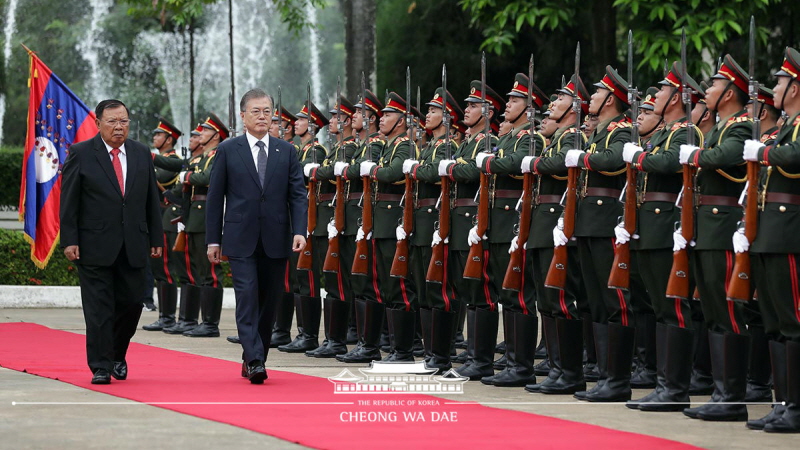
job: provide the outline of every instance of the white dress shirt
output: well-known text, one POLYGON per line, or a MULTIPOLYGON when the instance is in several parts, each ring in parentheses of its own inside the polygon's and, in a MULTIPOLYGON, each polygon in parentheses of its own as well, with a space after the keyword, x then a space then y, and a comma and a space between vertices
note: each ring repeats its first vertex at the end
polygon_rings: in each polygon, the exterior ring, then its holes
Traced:
MULTIPOLYGON (((256 169, 258 172, 258 159, 259 147, 255 144, 260 140, 248 132, 247 131, 246 135, 256 169)), ((265 146, 265 150, 268 157, 269 147, 269 136, 268 134, 263 137, 260 141, 264 142, 265 146)))
MULTIPOLYGON (((119 148, 120 152, 118 156, 120 161, 123 177, 123 183, 126 184, 127 180, 127 160, 125 147, 123 143, 119 148)), ((111 152, 115 147, 111 146, 103 140, 105 146, 106 146, 109 157, 113 165, 113 156, 111 152)))

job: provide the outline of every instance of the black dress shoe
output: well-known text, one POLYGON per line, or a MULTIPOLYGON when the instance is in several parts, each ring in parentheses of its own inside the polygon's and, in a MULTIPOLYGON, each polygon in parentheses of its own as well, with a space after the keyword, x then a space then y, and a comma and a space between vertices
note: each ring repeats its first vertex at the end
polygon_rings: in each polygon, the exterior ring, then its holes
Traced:
POLYGON ((241 374, 241 376, 244 378, 248 378, 248 367, 246 362, 244 360, 242 363, 241 374))
POLYGON ((156 311, 157 307, 156 306, 152 300, 147 301, 143 302, 143 310, 146 311, 156 311))
POLYGON ((93 375, 91 382, 91 384, 110 384, 110 375, 108 371, 104 369, 98 369, 93 375))
POLYGON ((230 342, 236 344, 240 344, 240 340, 238 335, 236 336, 229 336, 226 338, 228 342, 230 342))
POLYGON ((113 368, 111 372, 111 376, 118 380, 126 380, 128 373, 128 367, 126 361, 122 360, 124 361, 114 362, 113 368))
POLYGON ((264 365, 261 361, 257 360, 253 360, 248 364, 247 369, 247 378, 250 380, 251 384, 263 384, 264 380, 268 378, 264 365))

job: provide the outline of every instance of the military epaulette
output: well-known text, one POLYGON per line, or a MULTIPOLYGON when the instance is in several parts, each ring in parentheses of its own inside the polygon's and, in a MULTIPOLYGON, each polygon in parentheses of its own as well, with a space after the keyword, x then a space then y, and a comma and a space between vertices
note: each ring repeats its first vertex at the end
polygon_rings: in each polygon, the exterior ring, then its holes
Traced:
POLYGON ((368 144, 371 144, 377 141, 382 143, 385 142, 385 141, 378 136, 374 136, 376 137, 371 138, 368 140, 368 144))
POLYGON ((217 150, 215 149, 213 150, 211 150, 207 155, 208 157, 212 157, 216 154, 217 150))
POLYGON ((776 129, 771 133, 766 134, 768 133, 763 134, 760 138, 760 142, 765 143, 772 141, 776 139, 780 129, 776 129))
POLYGON ((742 116, 734 117, 729 118, 726 123, 726 126, 729 125, 736 123, 748 122, 751 120, 750 119, 749 115, 745 113, 742 116))
POLYGON ((479 133, 475 138, 475 142, 479 142, 485 137, 484 133, 479 133))
POLYGON ((684 122, 676 122, 670 129, 670 131, 674 131, 679 129, 688 127, 688 123, 684 122))
POLYGON ((398 144, 409 140, 409 137, 407 136, 400 136, 402 137, 398 137, 395 143, 398 144))
POLYGON ((792 126, 796 127, 796 126, 800 125, 800 115, 797 116, 799 117, 796 117, 792 125, 792 126))
POLYGON ((611 132, 612 131, 616 129, 633 127, 632 126, 632 124, 626 120, 622 120, 617 122, 613 122, 607 127, 607 131, 611 132))
POLYGON ((526 130, 528 129, 524 130, 521 130, 516 136, 518 139, 526 135, 528 135, 530 134, 530 130, 526 130))

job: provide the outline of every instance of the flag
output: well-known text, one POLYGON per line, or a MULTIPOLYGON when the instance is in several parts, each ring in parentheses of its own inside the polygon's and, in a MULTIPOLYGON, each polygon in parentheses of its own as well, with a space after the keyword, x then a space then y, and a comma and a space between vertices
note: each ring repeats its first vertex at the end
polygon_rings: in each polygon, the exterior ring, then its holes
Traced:
POLYGON ((59 216, 61 185, 61 170, 72 142, 78 142, 92 138, 98 131, 95 121, 95 115, 32 51, 28 50, 30 58, 28 125, 22 167, 19 210, 20 221, 24 222, 23 230, 27 241, 31 244, 31 259, 40 269, 46 266, 58 242, 60 233, 60 221, 59 216))

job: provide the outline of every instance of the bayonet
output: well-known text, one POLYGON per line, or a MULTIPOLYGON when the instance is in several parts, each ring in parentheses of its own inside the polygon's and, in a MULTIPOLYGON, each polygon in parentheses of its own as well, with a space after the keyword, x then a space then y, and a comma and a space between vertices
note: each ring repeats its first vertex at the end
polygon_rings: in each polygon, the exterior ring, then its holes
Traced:
POLYGON ((581 100, 579 96, 578 81, 580 62, 580 42, 578 42, 576 48, 574 78, 575 86, 575 91, 573 97, 573 110, 576 116, 574 138, 575 139, 574 146, 575 149, 582 149, 580 133, 581 135, 581 131, 580 127, 581 123, 581 100))
POLYGON ((312 118, 311 103, 311 85, 309 80, 307 86, 307 102, 306 107, 307 111, 308 131, 312 136, 312 145, 316 138, 316 124, 312 118))
POLYGON ((759 83, 755 78, 755 34, 756 32, 754 16, 751 16, 749 42, 749 93, 750 99, 753 105, 753 117, 752 140, 759 140, 760 136, 760 120, 761 106, 758 100, 759 83))
MULTIPOLYGON (((420 119, 416 118, 417 122, 416 131, 417 129, 416 138, 417 141, 421 139, 425 130, 423 128, 418 125, 420 125, 419 120, 420 119)), ((417 89, 417 96, 416 107, 417 111, 421 114, 420 107, 420 88, 418 84, 417 89)))
POLYGON ((482 52, 481 63, 481 93, 482 115, 484 119, 484 141, 485 143, 484 148, 486 153, 491 153, 491 147, 489 115, 489 106, 486 100, 486 61, 485 52, 482 52))
POLYGON ((279 136, 280 139, 283 140, 285 139, 285 130, 282 123, 283 122, 282 111, 282 89, 280 85, 278 87, 278 107, 277 112, 278 116, 279 136))
POLYGON ((682 30, 681 45, 681 57, 682 99, 685 109, 687 125, 687 145, 693 146, 695 134, 694 131, 694 125, 692 122, 692 104, 691 100, 692 90, 688 83, 688 67, 687 52, 686 33, 685 28, 682 30))
POLYGON ((639 141, 638 116, 639 112, 638 105, 638 91, 633 82, 633 43, 632 30, 629 30, 628 39, 628 99, 632 112, 632 123, 631 142, 639 146, 639 141))
POLYGON ((443 64, 442 73, 442 86, 443 90, 442 101, 442 107, 443 121, 445 129, 445 159, 451 159, 450 148, 451 119, 450 114, 447 108, 448 103, 447 94, 448 96, 447 85, 447 79, 446 64, 443 64))
POLYGON ((534 121, 536 112, 533 101, 533 84, 534 62, 534 56, 531 54, 529 63, 528 74, 529 81, 527 103, 527 111, 530 134, 529 156, 534 156, 536 153, 536 145, 534 121))

